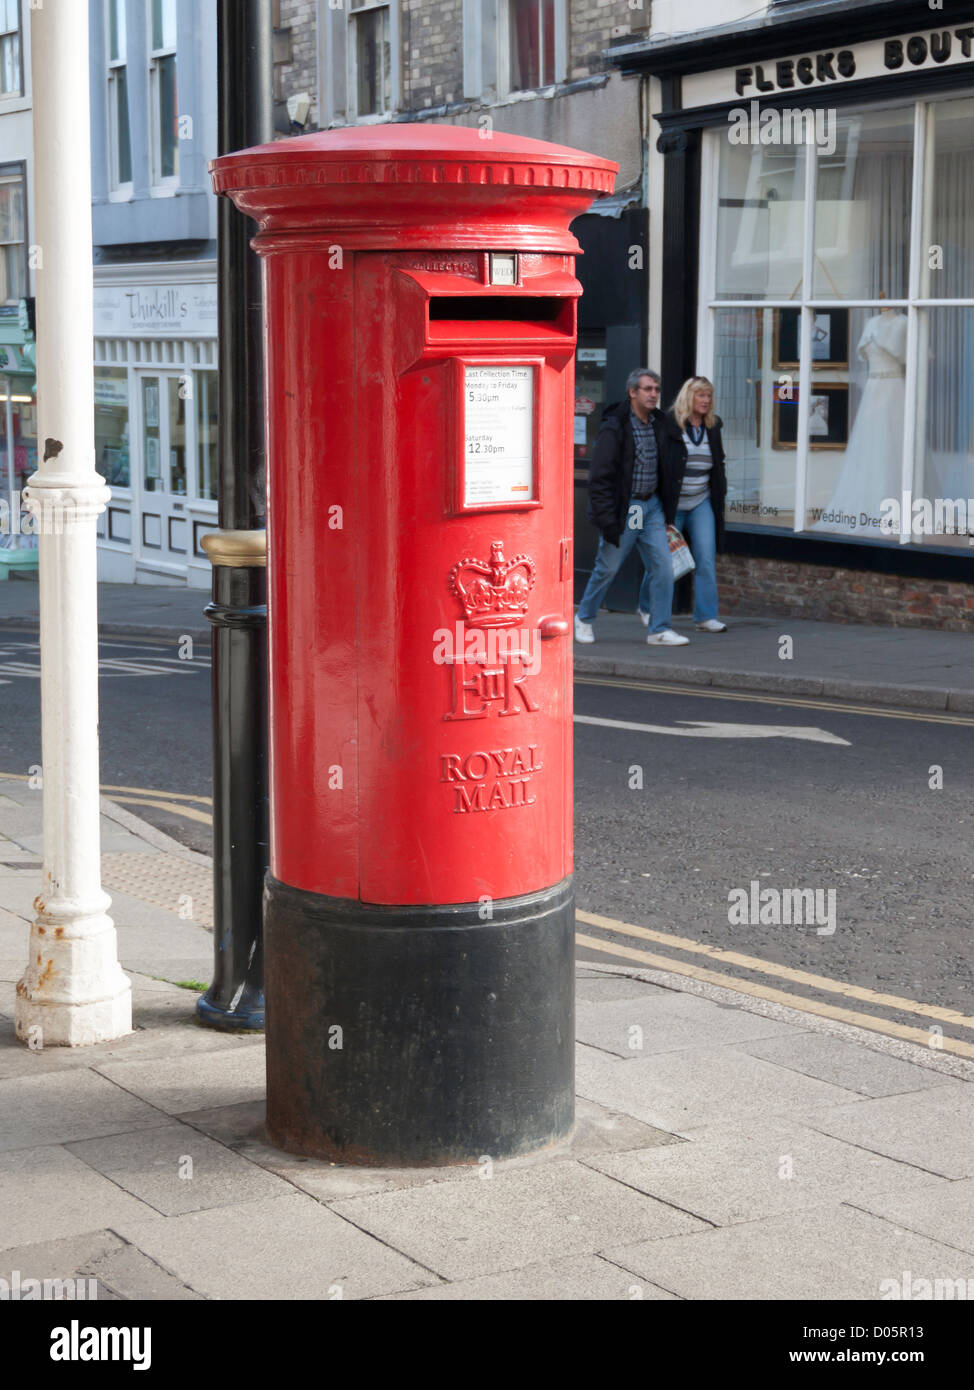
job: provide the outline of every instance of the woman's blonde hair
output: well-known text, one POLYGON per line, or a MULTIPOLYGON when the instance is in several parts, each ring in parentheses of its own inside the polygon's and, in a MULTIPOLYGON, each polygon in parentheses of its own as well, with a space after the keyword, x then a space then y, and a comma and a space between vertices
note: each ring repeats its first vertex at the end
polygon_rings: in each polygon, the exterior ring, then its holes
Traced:
POLYGON ((695 377, 687 380, 683 385, 672 407, 675 418, 681 430, 685 428, 693 407, 693 399, 696 391, 708 389, 712 392, 711 407, 704 422, 707 429, 713 428, 716 423, 716 415, 714 410, 713 385, 709 379, 702 377, 695 377))

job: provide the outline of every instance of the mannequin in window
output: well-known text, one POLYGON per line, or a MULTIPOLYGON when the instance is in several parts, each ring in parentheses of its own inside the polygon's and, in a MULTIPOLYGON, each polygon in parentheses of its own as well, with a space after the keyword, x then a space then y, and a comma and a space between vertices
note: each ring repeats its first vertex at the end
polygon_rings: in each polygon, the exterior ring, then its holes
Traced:
POLYGON ((841 471, 822 516, 810 529, 826 530, 833 534, 879 534, 867 519, 879 518, 883 499, 901 497, 902 477, 907 316, 891 308, 885 308, 866 322, 857 347, 857 355, 867 363, 868 375, 846 447, 841 471))

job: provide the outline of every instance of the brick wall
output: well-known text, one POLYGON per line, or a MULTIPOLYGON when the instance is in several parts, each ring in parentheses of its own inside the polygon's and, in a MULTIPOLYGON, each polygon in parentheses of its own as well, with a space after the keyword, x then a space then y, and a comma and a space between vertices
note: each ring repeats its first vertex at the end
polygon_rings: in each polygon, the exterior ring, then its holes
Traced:
MULTIPOLYGON (((464 102, 462 58, 462 0, 400 0, 402 111, 409 112, 464 102)), ((568 79, 572 81, 609 71, 602 55, 616 29, 620 35, 644 33, 649 28, 650 0, 640 0, 634 8, 628 0, 569 0, 569 56, 568 79)), ((279 0, 274 20, 278 31, 275 68, 275 97, 279 100, 306 90, 313 98, 309 130, 318 124, 317 61, 317 0, 279 0)))
POLYGON ((569 0, 570 27, 569 34, 569 80, 575 80, 606 71, 608 66, 601 55, 608 46, 614 29, 639 36, 649 29, 651 4, 649 0, 642 0, 630 7, 629 0, 569 0))
POLYGON ((403 109, 417 111, 463 100, 462 39, 462 0, 402 0, 400 23, 402 55, 403 109))
POLYGON ((974 632, 974 585, 953 581, 938 581, 770 559, 721 554, 716 561, 721 612, 731 615, 775 616, 941 629, 948 631, 974 632))
POLYGON ((280 100, 305 91, 313 98, 307 129, 314 130, 318 124, 317 59, 317 0, 280 0, 274 17, 276 32, 275 57, 286 61, 276 61, 274 73, 275 99, 280 100))

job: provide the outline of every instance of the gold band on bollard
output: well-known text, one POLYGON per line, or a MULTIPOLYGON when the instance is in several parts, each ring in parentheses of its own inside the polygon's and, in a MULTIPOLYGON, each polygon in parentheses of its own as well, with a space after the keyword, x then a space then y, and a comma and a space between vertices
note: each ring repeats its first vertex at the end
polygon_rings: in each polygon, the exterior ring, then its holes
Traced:
POLYGON ((214 530, 201 537, 200 543, 214 566, 247 567, 266 567, 266 531, 262 529, 252 530, 214 530))

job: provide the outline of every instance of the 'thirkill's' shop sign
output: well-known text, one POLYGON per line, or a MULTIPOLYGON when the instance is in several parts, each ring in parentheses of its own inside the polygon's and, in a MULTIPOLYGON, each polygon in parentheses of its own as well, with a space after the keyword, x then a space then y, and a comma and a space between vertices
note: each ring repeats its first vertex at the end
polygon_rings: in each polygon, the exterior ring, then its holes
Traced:
MULTIPOLYGON (((736 68, 735 85, 738 96, 751 92, 768 93, 845 81, 863 75, 855 49, 845 48, 736 68)), ((883 66, 890 72, 913 69, 969 59, 974 55, 974 25, 885 40, 882 49, 883 66)))

